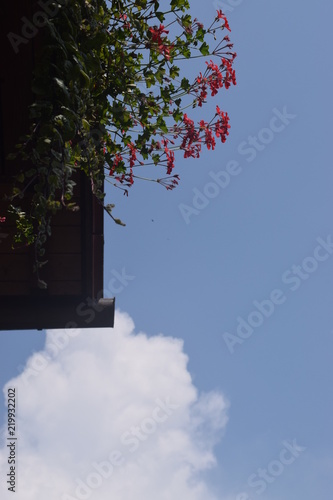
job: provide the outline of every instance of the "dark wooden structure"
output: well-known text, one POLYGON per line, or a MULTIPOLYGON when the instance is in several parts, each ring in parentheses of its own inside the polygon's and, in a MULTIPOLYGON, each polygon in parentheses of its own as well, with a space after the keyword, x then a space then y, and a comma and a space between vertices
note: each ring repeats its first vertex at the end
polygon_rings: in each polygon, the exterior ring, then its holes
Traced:
MULTIPOLYGON (((91 192, 90 184, 82 173, 76 180, 75 198, 81 209, 77 212, 64 211, 53 217, 52 228, 52 235, 47 244, 45 259, 49 262, 41 269, 41 278, 47 282, 48 286, 45 290, 38 288, 36 275, 33 271, 34 249, 29 246, 13 250, 11 245, 14 228, 8 221, 0 224, 0 330, 114 326, 114 299, 103 299, 103 208, 96 201, 91 192)), ((28 107, 33 101, 31 86, 32 73, 37 57, 40 40, 39 32, 27 39, 24 35, 34 30, 22 32, 24 24, 23 18, 33 22, 34 14, 42 9, 34 0, 26 0, 19 3, 6 1, 1 8, 2 12, 0 17, 1 37, 0 108, 0 216, 4 216, 5 205, 4 196, 11 192, 12 176, 20 166, 17 161, 6 161, 7 154, 13 151, 19 137, 27 131, 28 121, 28 107), (18 44, 16 52, 8 37, 9 32, 24 37, 26 42, 18 44)))

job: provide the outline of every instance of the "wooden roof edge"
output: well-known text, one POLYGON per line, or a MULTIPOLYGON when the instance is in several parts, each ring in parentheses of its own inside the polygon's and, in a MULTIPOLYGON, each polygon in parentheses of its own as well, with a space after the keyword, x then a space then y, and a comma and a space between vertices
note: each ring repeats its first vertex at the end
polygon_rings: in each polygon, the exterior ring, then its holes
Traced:
POLYGON ((0 311, 0 331, 11 330, 32 330, 55 329, 64 329, 70 331, 79 328, 101 328, 114 326, 115 302, 115 298, 105 298, 95 299, 79 297, 56 298, 40 297, 16 297, 13 301, 13 298, 5 297, 1 298, 0 311))

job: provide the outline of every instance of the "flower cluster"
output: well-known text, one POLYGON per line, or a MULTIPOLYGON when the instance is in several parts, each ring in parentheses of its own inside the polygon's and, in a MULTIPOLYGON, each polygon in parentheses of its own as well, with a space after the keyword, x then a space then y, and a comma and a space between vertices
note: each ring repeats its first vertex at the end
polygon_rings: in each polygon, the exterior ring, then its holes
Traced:
POLYGON ((170 141, 172 145, 175 142, 164 137, 161 142, 164 147, 164 153, 166 157, 167 174, 169 175, 172 171, 174 167, 175 157, 174 153, 173 151, 169 149, 168 144, 170 141))
MULTIPOLYGON (((236 75, 232 65, 237 54, 230 51, 233 46, 228 35, 223 36, 212 52, 204 39, 205 34, 211 34, 216 40, 216 29, 231 31, 226 16, 218 9, 216 18, 207 31, 197 19, 191 20, 189 15, 182 17, 177 23, 183 27, 184 42, 180 42, 182 34, 172 40, 168 38, 170 25, 162 22, 158 25, 149 26, 143 47, 148 48, 152 57, 142 73, 142 80, 149 89, 152 84, 158 84, 159 92, 140 93, 137 106, 132 103, 129 108, 132 125, 141 125, 142 133, 128 126, 122 132, 122 139, 126 141, 126 146, 121 153, 114 154, 109 170, 110 175, 118 182, 129 187, 133 184, 135 178, 143 178, 133 174, 133 168, 148 164, 137 159, 137 154, 141 155, 143 160, 147 160, 147 153, 153 160, 152 164, 164 166, 169 177, 175 166, 175 153, 179 150, 183 152, 184 158, 200 158, 202 143, 210 150, 215 150, 217 138, 224 144, 229 133, 229 116, 217 106, 215 117, 209 123, 202 119, 196 124, 184 110, 189 104, 182 105, 182 99, 192 98, 192 107, 197 105, 201 108, 206 101, 208 94, 214 98, 222 87, 227 89, 232 85, 236 85, 236 75), (179 67, 172 65, 177 58, 190 58, 189 47, 190 39, 196 47, 199 41, 203 44, 199 48, 202 57, 210 55, 210 59, 205 62, 206 66, 205 71, 200 73, 192 84, 185 78, 179 79, 179 67), (154 59, 152 50, 164 56, 164 60, 154 59), (176 120, 174 125, 167 123, 172 117, 176 120), (154 140, 154 135, 161 135, 161 140, 154 140), (182 83, 177 88, 175 84, 178 80, 182 83), (213 57, 218 57, 219 63, 214 62, 213 57), (222 24, 217 25, 222 19, 222 24)), ((176 182, 164 181, 170 177, 154 180, 169 189, 176 186, 176 182)), ((144 32, 140 38, 145 39, 144 32)), ((136 76, 141 75, 140 70, 136 76)))
POLYGON ((219 117, 215 124, 215 133, 216 137, 220 137, 223 144, 226 140, 226 136, 230 134, 228 129, 230 128, 229 122, 229 118, 228 114, 221 111, 219 107, 217 105, 216 110, 216 112, 219 117))
POLYGON ((167 37, 162 37, 163 33, 167 34, 169 33, 168 29, 167 31, 162 23, 159 27, 155 26, 148 29, 151 34, 152 46, 151 44, 152 49, 156 44, 159 53, 165 56, 166 60, 170 60, 170 54, 175 45, 169 43, 167 37))
POLYGON ((201 108, 207 97, 207 88, 209 87, 213 98, 223 86, 227 89, 232 85, 230 84, 236 85, 236 78, 235 71, 232 67, 232 65, 235 55, 233 54, 231 59, 222 57, 220 67, 211 60, 206 62, 207 67, 204 77, 200 71, 200 73, 196 80, 195 92, 198 105, 201 108))
POLYGON ((225 28, 230 31, 231 31, 229 24, 226 17, 223 13, 222 10, 218 10, 217 13, 217 15, 218 19, 222 19, 224 22, 224 28, 225 28))
POLYGON ((178 180, 180 179, 179 175, 175 174, 175 175, 159 179, 156 180, 156 182, 164 186, 167 190, 171 190, 175 188, 178 184, 178 180))

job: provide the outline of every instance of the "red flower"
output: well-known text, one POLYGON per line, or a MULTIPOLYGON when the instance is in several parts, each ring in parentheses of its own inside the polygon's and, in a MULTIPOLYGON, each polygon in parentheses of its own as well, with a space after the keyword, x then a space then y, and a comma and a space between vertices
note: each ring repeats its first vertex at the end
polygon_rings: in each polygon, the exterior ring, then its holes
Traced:
POLYGON ((223 76, 219 68, 216 64, 215 65, 211 59, 209 63, 206 61, 207 66, 207 70, 211 70, 211 73, 207 79, 208 83, 210 87, 212 97, 218 93, 218 89, 223 87, 223 85, 224 81, 223 76))
POLYGON ((215 139, 212 134, 212 131, 207 127, 205 130, 205 143, 209 151, 212 148, 213 151, 215 149, 215 145, 216 145, 215 139))
POLYGON ((198 101, 198 106, 201 107, 202 107, 203 102, 204 103, 207 96, 207 78, 205 78, 203 77, 201 71, 200 74, 197 78, 197 82, 198 86, 199 87, 195 88, 195 93, 196 91, 197 95, 200 90, 200 94, 197 99, 198 101))
POLYGON ((205 120, 200 120, 199 125, 201 130, 204 130, 207 126, 208 125, 207 122, 203 121, 205 120))
POLYGON ((149 28, 152 38, 152 42, 157 44, 159 52, 164 55, 167 60, 171 59, 170 58, 170 52, 174 47, 174 45, 169 43, 165 43, 166 41, 169 42, 168 41, 167 37, 162 37, 163 33, 168 34, 169 32, 170 31, 164 29, 166 28, 161 23, 159 28, 155 26, 149 28))
POLYGON ((221 137, 221 142, 225 143, 226 139, 226 136, 229 135, 229 129, 230 127, 229 122, 229 118, 228 114, 221 111, 219 107, 217 105, 216 107, 217 115, 220 117, 215 124, 215 133, 216 137, 221 137))
POLYGON ((225 78, 224 76, 224 81, 226 89, 228 89, 232 82, 235 86, 236 84, 236 78, 235 71, 232 67, 232 64, 233 60, 236 56, 236 54, 232 54, 232 60, 230 60, 226 58, 222 58, 222 63, 226 71, 225 78))
POLYGON ((132 168, 134 165, 137 158, 136 154, 137 150, 133 144, 134 143, 130 143, 129 146, 130 149, 129 158, 130 167, 132 168))
POLYGON ((224 23, 224 27, 228 30, 231 31, 229 24, 226 17, 222 12, 222 10, 218 10, 217 13, 218 20, 219 19, 223 19, 224 23))
MULTIPOLYGON (((112 176, 116 170, 120 161, 123 161, 123 158, 120 154, 116 154, 115 158, 113 162, 113 164, 109 172, 109 175, 112 176)), ((118 178, 115 179, 118 180, 118 178)))
POLYGON ((171 190, 175 188, 178 185, 179 175, 178 176, 177 174, 172 176, 159 179, 156 180, 156 182, 164 186, 167 190, 171 190))
POLYGON ((169 149, 166 145, 164 149, 167 159, 167 174, 170 174, 172 171, 174 167, 174 163, 175 157, 174 152, 169 150, 169 149))
POLYGON ((201 149, 201 139, 198 131, 195 129, 193 120, 189 119, 186 112, 183 117, 183 121, 185 126, 186 133, 183 137, 183 140, 180 146, 180 148, 184 150, 184 158, 193 157, 199 158, 200 153, 201 149))
POLYGON ((160 24, 160 26, 158 29, 156 26, 148 28, 152 35, 152 41, 155 42, 160 43, 162 39, 161 36, 164 33, 168 34, 169 32, 167 29, 166 31, 164 25, 160 24))

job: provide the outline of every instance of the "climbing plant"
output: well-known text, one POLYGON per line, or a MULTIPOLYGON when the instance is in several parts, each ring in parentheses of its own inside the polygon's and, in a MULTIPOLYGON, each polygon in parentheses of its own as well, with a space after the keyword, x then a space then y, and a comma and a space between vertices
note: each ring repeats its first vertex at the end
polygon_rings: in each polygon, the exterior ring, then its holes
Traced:
POLYGON ((217 140, 224 142, 229 132, 229 116, 216 105, 214 116, 194 122, 190 115, 193 108, 202 108, 208 97, 214 97, 222 87, 227 89, 236 82, 233 64, 235 57, 229 37, 230 27, 224 14, 219 10, 207 29, 189 14, 189 0, 170 0, 161 4, 156 0, 74 0, 63 3, 53 2, 57 7, 57 15, 48 16, 42 29, 43 47, 37 61, 32 86, 35 99, 29 108, 30 128, 10 157, 19 157, 22 161, 22 169, 16 177, 8 211, 15 217, 17 230, 15 243, 35 244, 37 270, 41 263, 46 239, 51 233, 51 215, 62 209, 75 210, 80 208, 72 201, 76 172, 82 171, 90 180, 92 192, 117 224, 124 223, 112 215, 113 203, 105 203, 104 180, 108 181, 128 195, 128 191, 137 179, 144 178, 157 183, 169 190, 178 185, 179 175, 174 172, 176 151, 181 151, 184 157, 199 157, 202 145, 214 150, 217 140), (183 61, 203 59, 201 71, 192 80, 182 73, 183 61), (32 194, 29 211, 22 209, 21 202, 28 192, 32 194), (148 178, 140 173, 150 164, 153 174, 148 178))

